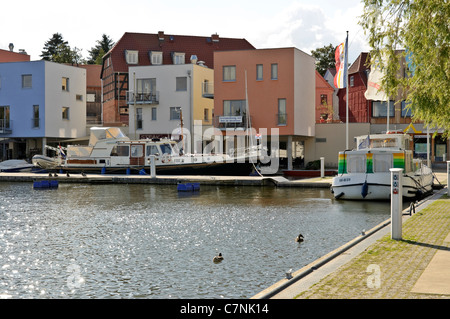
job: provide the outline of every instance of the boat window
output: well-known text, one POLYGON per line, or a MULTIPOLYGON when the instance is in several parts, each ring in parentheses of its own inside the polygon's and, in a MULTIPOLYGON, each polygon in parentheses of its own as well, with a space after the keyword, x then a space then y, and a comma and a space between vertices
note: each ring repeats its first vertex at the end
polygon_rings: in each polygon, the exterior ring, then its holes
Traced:
POLYGON ((389 169, 392 168, 392 154, 374 154, 373 157, 373 165, 374 173, 381 172, 389 172, 389 169))
POLYGON ((353 155, 348 154, 347 157, 347 169, 348 173, 364 173, 366 170, 366 158, 365 154, 351 154, 353 155))
POLYGON ((172 153, 172 149, 170 144, 161 144, 160 146, 162 154, 169 154, 171 155, 172 153))
POLYGON ((143 145, 131 145, 131 157, 142 157, 144 156, 143 149, 143 145))
POLYGON ((154 155, 159 155, 158 149, 156 145, 147 145, 147 156, 154 155))
POLYGON ((129 155, 129 146, 127 145, 115 145, 112 150, 110 155, 113 156, 124 156, 128 157, 129 155))

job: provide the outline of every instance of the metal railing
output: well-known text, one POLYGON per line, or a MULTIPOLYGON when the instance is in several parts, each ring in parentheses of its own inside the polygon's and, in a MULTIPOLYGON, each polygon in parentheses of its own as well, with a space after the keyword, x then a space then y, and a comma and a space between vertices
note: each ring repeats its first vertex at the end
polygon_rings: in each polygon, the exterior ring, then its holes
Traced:
POLYGON ((152 92, 148 93, 138 93, 140 92, 135 93, 134 91, 127 91, 127 103, 130 104, 159 104, 159 91, 152 92))

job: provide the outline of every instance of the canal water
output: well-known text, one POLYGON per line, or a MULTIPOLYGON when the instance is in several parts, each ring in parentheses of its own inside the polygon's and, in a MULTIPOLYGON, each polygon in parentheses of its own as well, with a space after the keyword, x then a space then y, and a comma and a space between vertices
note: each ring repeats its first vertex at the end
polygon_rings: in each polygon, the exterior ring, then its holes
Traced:
POLYGON ((178 193, 175 185, 116 185, 60 184, 57 190, 34 190, 29 183, 0 183, 0 298, 248 298, 282 279, 289 269, 297 270, 360 235, 363 229, 368 230, 390 217, 389 203, 373 203, 338 201, 332 199, 329 189, 281 188, 271 187, 226 187, 204 186, 196 193, 178 193), (220 253, 224 256, 224 260, 216 265, 212 258, 220 253), (294 241, 299 232, 306 238, 301 244, 294 241))

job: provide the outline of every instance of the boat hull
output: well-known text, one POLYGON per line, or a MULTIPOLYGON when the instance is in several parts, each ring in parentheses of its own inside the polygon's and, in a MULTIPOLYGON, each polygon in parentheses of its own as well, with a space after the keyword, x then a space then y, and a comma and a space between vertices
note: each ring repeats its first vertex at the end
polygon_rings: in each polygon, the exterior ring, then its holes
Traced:
MULTIPOLYGON (((346 174, 335 177, 332 183, 331 190, 336 199, 363 200, 389 200, 391 196, 391 173, 378 173, 376 174, 346 174)), ((414 199, 419 198, 431 192, 434 178, 431 172, 424 174, 404 174, 402 177, 402 186, 403 198, 408 199, 414 199)))

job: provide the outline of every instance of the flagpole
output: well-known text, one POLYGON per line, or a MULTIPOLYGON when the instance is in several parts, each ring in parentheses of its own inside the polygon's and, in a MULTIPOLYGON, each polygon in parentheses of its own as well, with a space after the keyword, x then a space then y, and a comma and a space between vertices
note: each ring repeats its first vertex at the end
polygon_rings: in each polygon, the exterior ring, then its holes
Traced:
POLYGON ((346 84, 346 150, 350 149, 349 148, 349 109, 348 90, 349 92, 348 83, 348 30, 347 32, 347 36, 345 46, 345 58, 344 60, 346 65, 344 67, 344 72, 346 84))

